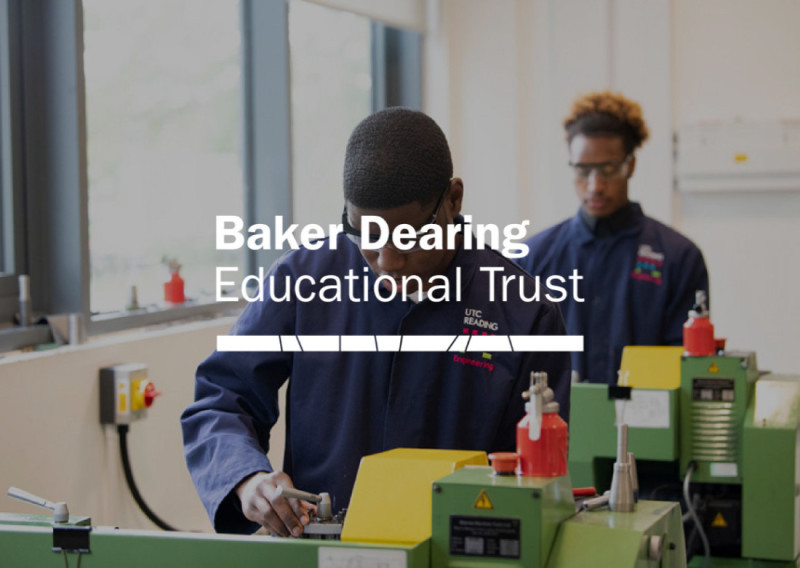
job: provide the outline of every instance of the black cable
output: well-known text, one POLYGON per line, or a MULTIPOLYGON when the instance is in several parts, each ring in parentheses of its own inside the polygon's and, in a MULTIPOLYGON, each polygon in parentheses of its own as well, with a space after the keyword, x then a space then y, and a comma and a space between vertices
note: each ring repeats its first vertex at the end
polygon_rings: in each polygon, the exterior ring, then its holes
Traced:
POLYGON ((127 447, 127 434, 129 427, 124 425, 118 425, 119 445, 123 468, 128 487, 134 499, 141 510, 156 526, 166 531, 176 531, 176 529, 165 522, 154 513, 148 506, 143 499, 134 481, 130 464, 127 447))

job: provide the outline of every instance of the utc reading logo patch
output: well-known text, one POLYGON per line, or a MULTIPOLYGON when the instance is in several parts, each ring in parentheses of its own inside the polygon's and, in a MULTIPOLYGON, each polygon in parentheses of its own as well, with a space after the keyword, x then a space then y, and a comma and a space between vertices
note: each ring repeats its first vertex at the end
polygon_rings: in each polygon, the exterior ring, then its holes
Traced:
MULTIPOLYGON (((484 318, 483 310, 468 307, 465 311, 462 323, 462 333, 466 335, 479 336, 494 335, 493 331, 499 330, 499 323, 484 318)), ((495 369, 495 365, 492 361, 493 357, 491 353, 484 352, 480 354, 480 358, 478 358, 477 353, 470 355, 463 352, 453 354, 453 362, 465 366, 470 366, 485 369, 492 373, 495 369)))
POLYGON ((662 273, 664 258, 664 254, 653 250, 651 246, 647 244, 640 244, 637 254, 636 264, 631 274, 632 278, 649 282, 660 285, 663 281, 663 273, 662 273))

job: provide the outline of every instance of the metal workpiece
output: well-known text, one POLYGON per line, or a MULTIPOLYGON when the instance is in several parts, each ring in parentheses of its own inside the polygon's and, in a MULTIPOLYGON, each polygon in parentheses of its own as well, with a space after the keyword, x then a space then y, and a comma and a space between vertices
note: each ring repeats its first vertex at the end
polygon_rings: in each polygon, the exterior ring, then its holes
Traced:
POLYGON ((303 538, 319 540, 328 540, 337 541, 341 539, 341 536, 343 524, 340 522, 313 522, 304 527, 303 538))
POLYGON ((343 531, 344 512, 333 515, 332 504, 330 494, 326 492, 315 494, 294 488, 279 486, 276 494, 285 498, 299 499, 316 504, 316 515, 311 516, 311 521, 303 530, 303 538, 329 540, 339 540, 343 531))
POLYGON ((317 507, 317 514, 304 529, 303 538, 326 540, 340 540, 341 538, 346 514, 346 508, 335 514, 332 511, 330 497, 328 493, 321 493, 322 500, 317 507))
POLYGON ((633 512, 635 508, 635 501, 632 477, 631 466, 627 449, 628 445, 628 428, 627 424, 620 424, 618 428, 618 437, 617 460, 615 464, 609 498, 609 507, 612 511, 619 512, 633 512))
POLYGON ((293 498, 313 503, 317 506, 315 515, 310 516, 311 521, 303 530, 303 538, 329 540, 339 540, 343 531, 344 511, 334 515, 332 508, 332 501, 329 493, 325 492, 316 494, 289 487, 279 486, 277 490, 277 495, 288 499, 293 498))
POLYGON ((635 511, 635 503, 633 489, 631 482, 631 472, 630 465, 626 462, 614 464, 614 473, 609 498, 609 507, 611 511, 618 512, 629 513, 635 511))
POLYGON ((628 463, 628 425, 623 423, 618 425, 618 433, 617 456, 617 463, 628 463))
POLYGON ((630 475, 631 481, 634 497, 634 501, 638 503, 639 497, 639 485, 638 472, 636 462, 635 454, 632 452, 628 452, 628 462, 630 466, 630 475))
POLYGON ((317 511, 317 518, 324 520, 329 520, 333 517, 331 497, 330 499, 330 493, 324 492, 319 495, 321 499, 318 504, 317 511))
POLYGON ((8 488, 8 496, 17 500, 51 510, 53 511, 53 523, 66 523, 69 519, 69 512, 66 502, 53 502, 13 486, 8 488))

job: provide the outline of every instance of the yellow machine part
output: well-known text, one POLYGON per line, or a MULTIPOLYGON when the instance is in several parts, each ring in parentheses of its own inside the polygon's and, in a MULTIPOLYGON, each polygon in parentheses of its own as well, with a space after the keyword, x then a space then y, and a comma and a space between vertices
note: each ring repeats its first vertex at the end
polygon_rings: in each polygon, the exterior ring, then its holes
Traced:
POLYGON ((683 346, 626 346, 623 350, 620 372, 619 385, 645 389, 676 389, 681 387, 681 356, 684 350, 683 346))
POLYGON ((431 537, 432 501, 431 495, 433 482, 467 465, 489 465, 485 452, 472 451, 399 448, 362 458, 341 535, 341 541, 414 545, 431 537))

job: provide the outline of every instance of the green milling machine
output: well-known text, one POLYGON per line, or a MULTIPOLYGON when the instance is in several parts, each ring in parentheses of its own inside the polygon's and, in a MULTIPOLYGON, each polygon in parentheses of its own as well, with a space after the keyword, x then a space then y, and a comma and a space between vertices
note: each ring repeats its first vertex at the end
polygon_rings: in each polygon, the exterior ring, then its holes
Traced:
POLYGON ((759 372, 754 352, 718 351, 712 355, 696 356, 686 354, 683 347, 625 347, 618 385, 579 383, 572 384, 569 467, 575 485, 593 485, 601 491, 609 486, 608 465, 615 455, 616 426, 620 420, 629 426, 629 449, 635 456, 641 496, 648 499, 673 497, 693 505, 686 524, 686 542, 692 559, 689 565, 713 567, 800 567, 800 377, 759 372))
POLYGON ((523 474, 524 458, 518 454, 494 455, 491 468, 484 452, 400 448, 362 458, 351 501, 341 524, 337 540, 315 522, 305 528, 326 538, 291 538, 138 530, 93 526, 89 517, 71 517, 64 503, 53 504, 13 488, 8 492, 23 500, 53 509, 54 515, 0 514, 0 564, 3 568, 80 566, 84 568, 111 567, 115 568, 192 566, 203 567, 438 568, 681 568, 687 566, 680 505, 667 501, 633 501, 634 484, 625 449, 625 428, 619 428, 619 464, 614 464, 618 491, 611 496, 577 497, 566 469, 566 427, 553 446, 551 432, 542 426, 553 411, 545 380, 529 391, 528 413, 517 431, 534 450, 546 446, 557 462, 555 473, 537 476, 523 474))
POLYGON ((144 566, 153 568, 178 566, 207 567, 430 568, 545 568, 592 567, 606 568, 681 568, 686 566, 680 507, 672 502, 640 501, 632 512, 614 512, 605 507, 583 511, 574 496, 568 475, 546 478, 496 474, 490 466, 468 464, 487 460, 483 452, 396 449, 364 458, 340 540, 154 531, 92 526, 90 518, 70 516, 58 523, 50 515, 0 514, 0 564, 5 568, 60 568, 65 566, 130 568, 144 566))

